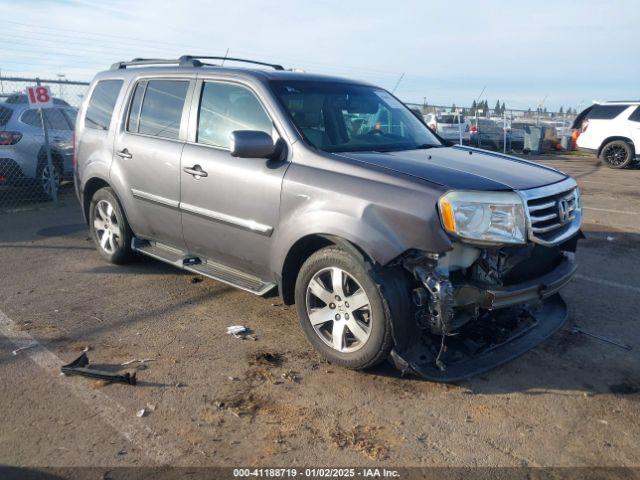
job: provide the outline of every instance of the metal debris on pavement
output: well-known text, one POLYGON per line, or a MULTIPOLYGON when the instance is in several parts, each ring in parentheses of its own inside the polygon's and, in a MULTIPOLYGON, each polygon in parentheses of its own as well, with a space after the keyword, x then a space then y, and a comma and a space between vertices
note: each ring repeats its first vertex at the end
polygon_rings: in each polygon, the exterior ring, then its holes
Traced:
POLYGON ((148 358, 146 359, 133 359, 123 363, 121 363, 121 366, 127 366, 135 363, 139 363, 143 364, 148 362, 155 361, 155 359, 148 358))
POLYGON ((15 356, 20 352, 34 347, 38 345, 38 342, 35 342, 35 341, 27 345, 16 349, 12 351, 12 355, 15 356))
POLYGON ((594 338, 613 345, 628 351, 632 350, 631 346, 626 344, 620 343, 607 337, 606 337, 586 331, 581 328, 577 326, 573 326, 569 332, 573 335, 580 333, 587 336, 594 338))

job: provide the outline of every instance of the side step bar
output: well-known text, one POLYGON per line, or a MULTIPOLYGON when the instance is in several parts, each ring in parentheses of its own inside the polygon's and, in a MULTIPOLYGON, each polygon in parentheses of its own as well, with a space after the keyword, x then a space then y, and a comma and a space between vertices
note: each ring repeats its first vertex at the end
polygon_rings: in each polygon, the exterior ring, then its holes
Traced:
POLYGON ((143 254, 185 270, 199 274, 257 295, 264 295, 276 287, 275 283, 264 281, 256 277, 205 258, 189 255, 181 250, 157 242, 134 238, 132 242, 132 249, 143 254))

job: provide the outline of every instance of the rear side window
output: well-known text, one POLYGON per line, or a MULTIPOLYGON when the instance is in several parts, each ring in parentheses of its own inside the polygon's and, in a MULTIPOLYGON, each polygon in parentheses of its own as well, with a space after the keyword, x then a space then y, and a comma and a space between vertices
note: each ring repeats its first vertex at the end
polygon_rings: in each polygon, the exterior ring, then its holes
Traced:
POLYGON ((188 81, 166 80, 150 80, 139 84, 136 88, 129 113, 128 124, 128 131, 136 132, 142 134, 172 139, 178 139, 182 114, 189 83, 188 81))
POLYGON ((100 130, 108 130, 117 98, 123 82, 122 80, 103 80, 98 82, 92 93, 85 117, 85 127, 100 130))
POLYGON ((629 120, 632 121, 636 122, 640 122, 640 106, 638 106, 632 113, 629 117, 629 120))
POLYGON ((5 126, 9 121, 12 115, 13 111, 12 109, 5 107, 0 106, 0 126, 5 126))
POLYGON ((230 146, 230 133, 237 130, 256 130, 265 132, 272 136, 273 128, 271 120, 254 94, 246 88, 238 85, 223 83, 206 82, 203 87, 198 121, 197 142, 226 148, 230 146))
POLYGON ((20 119, 23 123, 33 127, 40 128, 42 127, 40 115, 38 110, 30 109, 25 111, 22 115, 20 119))
POLYGON ((597 105, 588 113, 587 118, 590 119, 612 119, 616 117, 630 106, 628 105, 597 105))

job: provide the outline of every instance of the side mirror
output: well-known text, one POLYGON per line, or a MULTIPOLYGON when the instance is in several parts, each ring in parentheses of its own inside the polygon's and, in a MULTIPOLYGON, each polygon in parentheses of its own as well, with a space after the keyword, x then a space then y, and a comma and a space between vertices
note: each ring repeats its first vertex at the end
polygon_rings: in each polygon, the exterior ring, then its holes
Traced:
POLYGON ((276 151, 276 147, 271 136, 265 132, 261 131, 242 130, 232 131, 231 136, 230 150, 231 156, 242 158, 271 158, 276 151))

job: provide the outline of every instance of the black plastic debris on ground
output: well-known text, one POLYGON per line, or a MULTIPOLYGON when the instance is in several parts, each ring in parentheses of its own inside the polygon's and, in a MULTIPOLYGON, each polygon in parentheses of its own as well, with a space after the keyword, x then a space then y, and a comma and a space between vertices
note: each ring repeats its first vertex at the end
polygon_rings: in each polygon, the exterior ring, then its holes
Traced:
POLYGON ((61 367, 61 371, 66 375, 74 375, 83 376, 91 378, 103 380, 108 382, 123 383, 130 385, 136 385, 136 373, 131 374, 127 372, 123 374, 117 374, 105 371, 89 368, 89 358, 84 351, 79 357, 72 362, 61 367))

